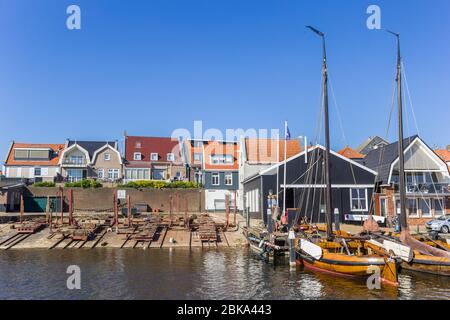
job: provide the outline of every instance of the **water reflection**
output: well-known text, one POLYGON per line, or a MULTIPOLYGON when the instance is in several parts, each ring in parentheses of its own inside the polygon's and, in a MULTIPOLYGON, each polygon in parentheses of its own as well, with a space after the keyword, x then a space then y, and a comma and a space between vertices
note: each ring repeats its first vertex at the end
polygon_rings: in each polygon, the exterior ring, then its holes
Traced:
POLYGON ((365 281, 358 281, 305 271, 292 272, 287 265, 274 265, 263 262, 251 252, 230 249, 190 250, 176 248, 171 250, 102 249, 96 250, 16 250, 0 252, 0 299, 450 299, 450 282, 448 278, 422 274, 404 273, 400 276, 400 286, 396 288, 389 286, 382 286, 381 290, 368 290, 365 281), (82 273, 81 290, 68 290, 66 286, 67 276, 66 272, 67 266, 73 264, 79 265, 82 273))

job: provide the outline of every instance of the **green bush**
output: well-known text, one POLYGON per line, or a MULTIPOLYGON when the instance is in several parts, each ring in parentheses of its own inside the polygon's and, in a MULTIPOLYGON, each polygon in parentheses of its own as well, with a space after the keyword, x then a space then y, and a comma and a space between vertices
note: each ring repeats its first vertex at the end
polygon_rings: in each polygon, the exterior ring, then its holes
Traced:
POLYGON ((177 188, 196 188, 200 187, 195 183, 193 182, 177 181, 173 182, 169 182, 158 180, 141 180, 137 181, 134 181, 119 185, 118 187, 123 188, 133 188, 137 189, 146 188, 160 189, 177 188))
POLYGON ((43 181, 45 182, 36 182, 31 186, 36 187, 54 187, 57 185, 53 182, 47 182, 43 181))
POLYGON ((100 182, 90 179, 84 179, 82 180, 77 182, 73 182, 65 183, 65 187, 80 188, 88 189, 89 188, 98 188, 102 187, 102 184, 100 182))

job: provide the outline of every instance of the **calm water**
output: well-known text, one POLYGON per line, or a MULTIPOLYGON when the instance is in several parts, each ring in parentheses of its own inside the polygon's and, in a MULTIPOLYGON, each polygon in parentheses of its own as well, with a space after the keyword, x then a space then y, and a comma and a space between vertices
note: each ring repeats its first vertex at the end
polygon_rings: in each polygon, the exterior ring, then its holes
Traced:
POLYGON ((379 290, 368 290, 364 282, 335 278, 329 276, 305 272, 290 272, 287 266, 273 266, 262 261, 251 252, 236 250, 177 250, 100 249, 96 250, 13 250, 0 252, 0 299, 450 299, 450 278, 411 273, 400 275, 400 288, 386 288, 379 290), (66 267, 73 264, 81 267, 81 290, 68 290, 66 286, 66 267))

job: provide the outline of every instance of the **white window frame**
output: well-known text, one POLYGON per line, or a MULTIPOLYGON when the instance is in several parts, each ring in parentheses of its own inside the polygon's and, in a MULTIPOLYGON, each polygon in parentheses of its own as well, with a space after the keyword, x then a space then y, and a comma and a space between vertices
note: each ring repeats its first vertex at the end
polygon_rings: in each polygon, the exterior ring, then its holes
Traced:
POLYGON ((220 184, 220 173, 216 172, 213 172, 211 175, 211 185, 214 186, 219 186, 220 184), (215 177, 217 177, 217 183, 214 183, 215 177))
POLYGON ((110 161, 111 159, 111 154, 109 153, 105 153, 104 156, 104 161, 110 161))
POLYGON ((172 162, 175 160, 174 153, 168 153, 167 156, 167 161, 172 162))
POLYGON ((367 188, 351 188, 349 189, 350 203, 350 211, 353 212, 363 212, 368 211, 368 195, 367 188), (364 190, 364 193, 365 207, 361 209, 353 209, 352 203, 353 205, 353 200, 359 200, 363 199, 359 197, 357 198, 353 198, 352 195, 352 191, 355 190, 364 190))
POLYGON ((134 152, 133 156, 133 160, 138 161, 142 160, 142 154, 139 152, 134 152))
POLYGON ((418 218, 420 217, 419 212, 418 199, 413 197, 412 198, 408 198, 407 196, 406 201, 407 202, 406 205, 407 217, 410 218, 418 218), (411 200, 415 200, 416 210, 415 214, 411 214, 409 211, 409 207, 408 202, 411 200))
POLYGON ((418 211, 420 208, 421 212, 421 217, 426 217, 424 218, 432 217, 432 204, 431 202, 432 198, 418 198, 417 201, 418 207, 418 211), (419 205, 421 201, 425 201, 429 204, 427 205, 428 209, 428 213, 426 213, 424 214, 421 207, 419 205))
POLYGON ((234 156, 230 154, 212 154, 214 155, 210 155, 210 163, 216 165, 233 165, 234 160, 234 156), (231 161, 226 161, 229 159, 231 161))
POLYGON ((42 177, 42 168, 40 167, 34 167, 33 174, 33 176, 38 177, 42 177), (39 169, 39 174, 36 174, 36 169, 39 169))
POLYGON ((225 173, 224 176, 224 184, 227 186, 232 186, 233 184, 233 174, 231 173, 225 173), (227 183, 227 177, 229 177, 230 183, 227 183))
POLYGON ((109 170, 108 168, 108 179, 114 181, 118 179, 119 177, 119 169, 110 168, 109 170))
POLYGON ((445 215, 446 211, 445 204, 445 200, 444 198, 434 197, 436 198, 432 198, 432 207, 433 213, 435 217, 439 217, 445 215), (435 201, 440 201, 438 202, 442 203, 442 212, 440 214, 436 214, 435 201))
POLYGON ((150 160, 153 161, 158 161, 158 153, 156 153, 152 152, 150 155, 150 160), (156 155, 156 160, 155 158, 156 155))
POLYGON ((99 168, 97 171, 97 175, 98 179, 104 179, 104 170, 103 168, 99 168))

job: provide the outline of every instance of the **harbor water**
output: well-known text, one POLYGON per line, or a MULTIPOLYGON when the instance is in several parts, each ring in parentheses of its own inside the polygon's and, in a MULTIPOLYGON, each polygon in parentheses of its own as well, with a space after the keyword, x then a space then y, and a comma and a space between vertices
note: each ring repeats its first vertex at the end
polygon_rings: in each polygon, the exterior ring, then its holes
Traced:
POLYGON ((23 250, 0 251, 0 299, 446 299, 450 299, 450 279, 446 277, 404 272, 400 277, 400 284, 399 288, 385 287, 369 290, 364 281, 337 278, 323 274, 317 274, 305 271, 290 271, 288 265, 274 266, 263 261, 255 254, 245 249, 211 249, 207 250, 169 249, 144 250, 140 249, 56 250, 23 250), (71 265, 79 266, 81 273, 81 289, 69 290, 67 286, 68 273, 67 268, 71 265))

